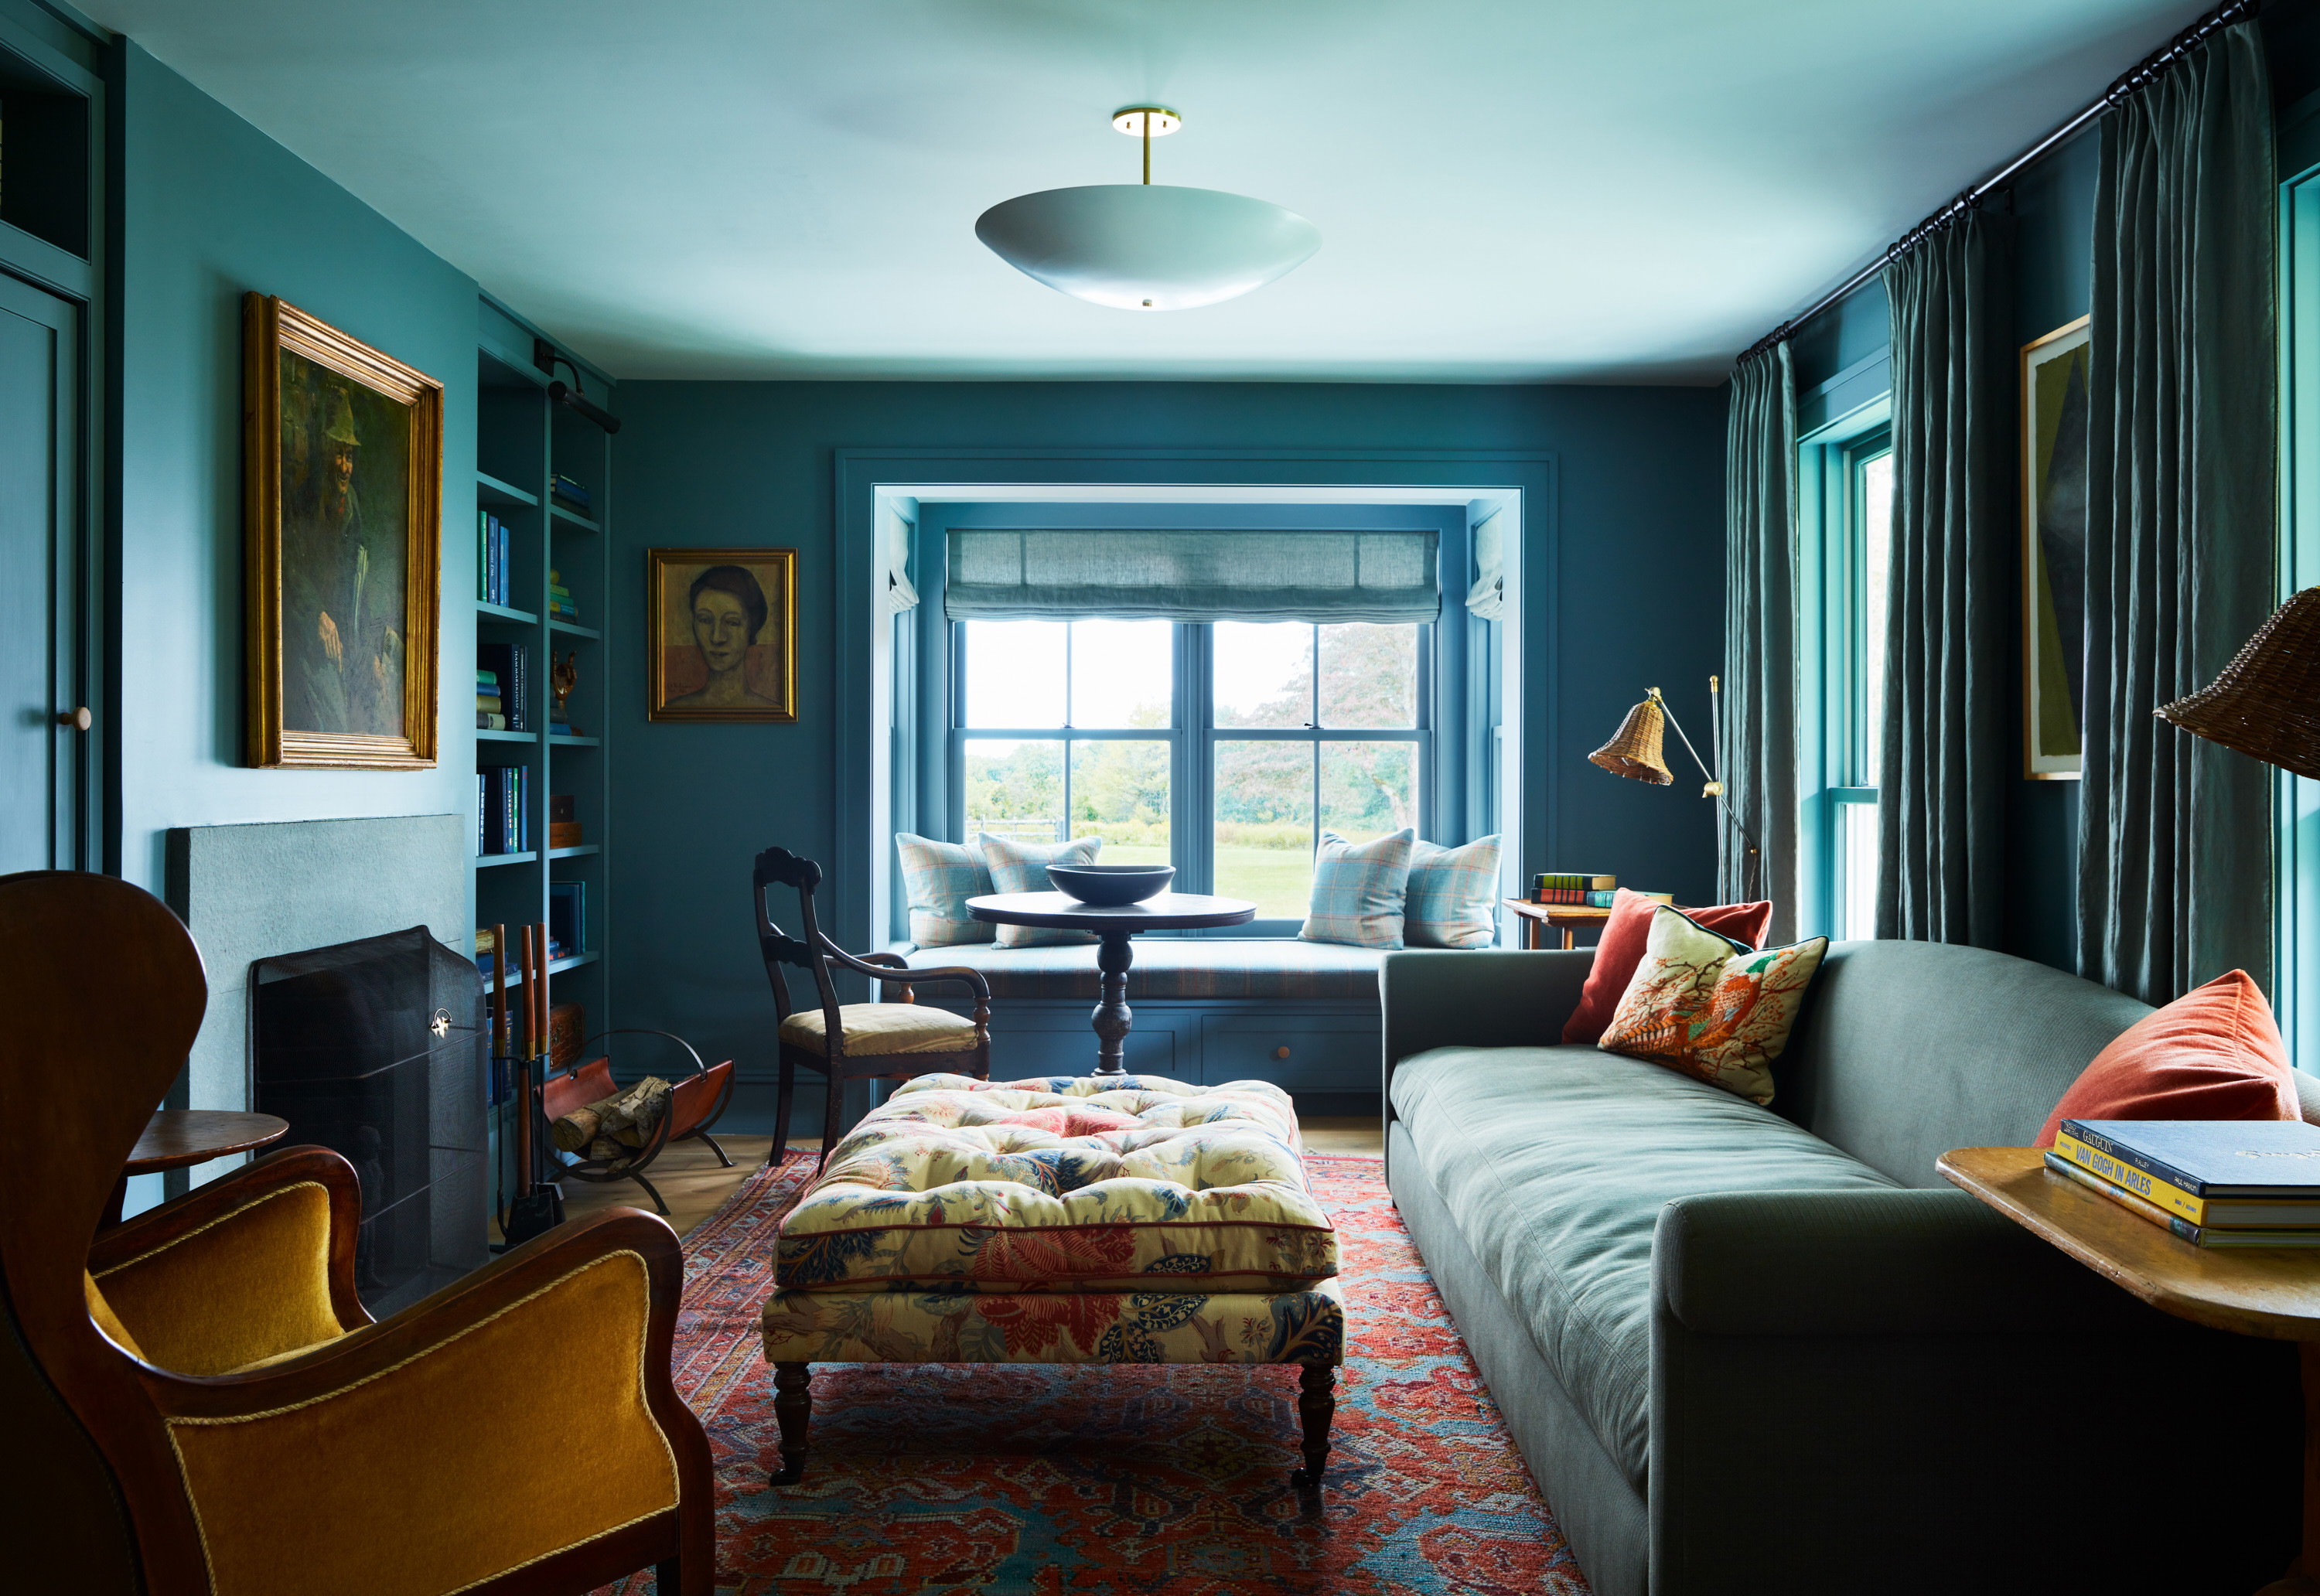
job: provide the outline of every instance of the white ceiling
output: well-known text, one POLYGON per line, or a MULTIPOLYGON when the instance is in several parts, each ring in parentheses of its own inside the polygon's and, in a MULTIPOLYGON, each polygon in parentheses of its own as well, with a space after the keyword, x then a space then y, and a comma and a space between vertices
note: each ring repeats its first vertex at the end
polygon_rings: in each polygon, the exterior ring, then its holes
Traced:
POLYGON ((620 376, 1101 377, 1679 382, 1718 380, 1738 350, 1855 268, 1941 202, 2037 138, 2203 8, 2198 0, 85 0, 83 4, 545 327, 620 376), (1183 111, 1185 130, 1155 144, 1155 180, 1253 194, 1313 219, 1326 241, 1308 265, 1241 301, 1145 316, 1073 301, 1014 272, 974 240, 974 219, 998 200, 1048 186, 1136 180, 1137 146, 1107 125, 1115 106, 1150 99, 1183 111))

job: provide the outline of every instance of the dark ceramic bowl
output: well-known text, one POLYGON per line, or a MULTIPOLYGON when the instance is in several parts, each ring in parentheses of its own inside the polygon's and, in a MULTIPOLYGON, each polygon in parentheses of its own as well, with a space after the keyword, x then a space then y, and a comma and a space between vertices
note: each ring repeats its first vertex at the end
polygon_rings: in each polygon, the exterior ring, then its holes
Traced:
POLYGON ((1167 890, 1174 874, 1174 866, 1050 866, 1047 872, 1057 889, 1092 906, 1123 906, 1141 902, 1167 890))

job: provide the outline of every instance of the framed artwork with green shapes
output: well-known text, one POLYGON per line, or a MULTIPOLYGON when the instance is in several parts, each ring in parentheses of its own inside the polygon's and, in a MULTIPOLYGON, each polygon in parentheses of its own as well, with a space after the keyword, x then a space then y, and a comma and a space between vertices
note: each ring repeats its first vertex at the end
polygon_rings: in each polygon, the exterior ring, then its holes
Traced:
POLYGON ((2089 317, 2081 317, 2026 345, 2021 349, 2023 437, 2021 463, 2025 669, 2025 775, 2032 780, 2073 780, 2080 776, 2084 709, 2088 509, 2089 356, 2089 317))

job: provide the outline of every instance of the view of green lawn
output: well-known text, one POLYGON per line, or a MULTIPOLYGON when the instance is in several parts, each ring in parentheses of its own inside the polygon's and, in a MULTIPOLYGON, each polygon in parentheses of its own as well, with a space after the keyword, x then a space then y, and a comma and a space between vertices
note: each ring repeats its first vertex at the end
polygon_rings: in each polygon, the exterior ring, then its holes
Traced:
MULTIPOLYGON (((1311 857, 1301 851, 1276 848, 1220 847, 1215 852, 1216 894, 1255 901, 1260 919, 1303 919, 1307 913, 1312 874, 1311 857)), ((1107 841, 1098 855, 1100 863, 1116 865, 1164 865, 1171 863, 1170 849, 1165 846, 1115 845, 1107 841)))

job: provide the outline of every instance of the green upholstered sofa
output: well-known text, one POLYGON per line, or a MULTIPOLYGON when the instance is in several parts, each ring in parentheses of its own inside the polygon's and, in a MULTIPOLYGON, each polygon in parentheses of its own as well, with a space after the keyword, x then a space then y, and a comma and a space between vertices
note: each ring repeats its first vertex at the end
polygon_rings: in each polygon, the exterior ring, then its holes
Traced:
POLYGON ((1834 948, 1777 1075, 1770 1110, 1658 1066, 1557 1043, 1591 952, 1394 953, 1382 966, 1388 1178, 1395 1202, 1597 1596, 2030 1591, 2093 1586, 2240 1596, 2278 1576, 2296 1550, 2301 1430, 2293 1348, 2191 1328, 2144 1306, 1940 1180, 1934 1161, 1953 1146, 2026 1145, 2083 1065, 2148 1008, 2092 984, 2005 955, 1934 944, 1862 941, 1834 948))

